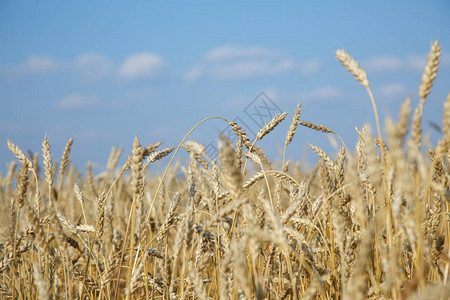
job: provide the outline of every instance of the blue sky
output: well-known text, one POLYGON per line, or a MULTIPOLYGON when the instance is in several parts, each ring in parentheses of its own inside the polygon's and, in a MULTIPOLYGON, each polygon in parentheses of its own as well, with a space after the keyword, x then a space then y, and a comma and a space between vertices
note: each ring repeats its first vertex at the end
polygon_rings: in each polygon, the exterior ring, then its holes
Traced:
MULTIPOLYGON (((446 1, 256 1, 249 2, 233 1, 222 2, 202 1, 1 1, 0 6, 0 136, 0 171, 14 158, 5 145, 8 138, 25 150, 40 151, 45 133, 49 137, 55 159, 59 158, 68 139, 74 137, 71 159, 81 171, 90 159, 98 172, 104 170, 111 146, 124 145, 126 155, 136 134, 144 145, 162 141, 164 146, 176 146, 189 129, 202 119, 211 116, 221 116, 232 120, 237 118, 258 131, 245 109, 263 91, 281 110, 290 112, 284 123, 261 143, 271 158, 277 158, 297 102, 302 101, 302 119, 327 125, 340 134, 348 145, 354 145, 356 138, 355 128, 374 121, 369 98, 365 91, 337 61, 334 54, 337 49, 344 49, 358 60, 366 70, 382 117, 396 116, 401 103, 410 94, 415 107, 418 102, 418 87, 430 45, 437 37, 443 49, 442 59, 438 77, 424 109, 424 130, 433 141, 440 137, 428 124, 429 120, 441 124, 443 103, 450 89, 450 3, 446 1)), ((297 160, 304 156, 308 142, 334 153, 327 136, 301 128, 288 151, 288 157, 297 160)), ((206 145, 217 140, 217 134, 225 128, 225 123, 215 120, 198 127, 191 138, 206 145)))

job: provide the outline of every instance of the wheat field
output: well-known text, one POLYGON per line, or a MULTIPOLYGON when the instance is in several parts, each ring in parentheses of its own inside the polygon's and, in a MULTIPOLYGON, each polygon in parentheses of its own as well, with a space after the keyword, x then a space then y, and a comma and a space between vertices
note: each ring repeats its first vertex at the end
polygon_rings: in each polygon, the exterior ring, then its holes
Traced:
POLYGON ((437 40, 432 44, 419 90, 420 102, 413 111, 409 97, 403 103, 397 120, 387 119, 382 131, 375 101, 366 72, 344 49, 336 51, 336 57, 367 91, 373 109, 376 128, 373 133, 368 125, 356 130, 359 137, 354 149, 349 148, 332 128, 302 120, 300 102, 292 116, 284 144, 284 152, 294 138, 299 125, 305 130, 316 130, 317 134, 334 135, 343 145, 334 159, 317 146, 308 145, 317 155, 318 161, 312 172, 301 171, 301 162, 287 162, 284 156, 280 162, 270 161, 257 143, 287 118, 287 113, 277 115, 259 130, 252 142, 239 125, 221 117, 235 133, 238 142, 232 143, 223 136, 219 138, 219 155, 217 161, 207 156, 203 145, 189 139, 189 134, 211 117, 198 123, 176 148, 159 149, 160 143, 142 146, 137 136, 124 165, 118 165, 123 149, 112 148, 106 170, 94 176, 90 164, 82 176, 69 161, 73 139, 69 140, 59 161, 53 157, 47 136, 42 143, 42 154, 27 155, 11 140, 6 143, 16 158, 0 178, 2 208, 1 225, 0 291, 2 299, 448 299, 450 295, 449 269, 450 259, 450 172, 450 95, 443 101, 441 138, 435 146, 422 137, 422 113, 437 74, 441 49, 437 40), (148 170, 159 159, 167 166, 163 174, 150 176, 148 170), (183 164, 175 164, 179 151, 189 152, 189 160, 183 164))

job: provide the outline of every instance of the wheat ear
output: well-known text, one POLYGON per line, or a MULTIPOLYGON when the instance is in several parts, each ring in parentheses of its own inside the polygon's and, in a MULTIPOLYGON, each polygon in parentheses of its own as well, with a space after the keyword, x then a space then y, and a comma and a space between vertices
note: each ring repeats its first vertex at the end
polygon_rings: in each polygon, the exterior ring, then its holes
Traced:
POLYGON ((260 140, 266 135, 274 129, 279 123, 283 121, 287 114, 287 112, 283 112, 285 113, 275 115, 272 120, 265 124, 258 132, 256 136, 255 141, 259 141, 260 140))
POLYGON ((69 157, 71 149, 73 142, 73 138, 71 138, 67 143, 66 145, 61 159, 60 166, 57 183, 58 183, 58 192, 62 190, 61 189, 64 177, 67 171, 69 164, 69 157))
POLYGON ((290 144, 292 140, 294 135, 295 135, 301 113, 301 103, 299 103, 295 111, 290 125, 289 130, 287 133, 285 143, 285 149, 289 143, 290 144))
POLYGON ((338 50, 337 49, 336 54, 337 59, 341 62, 343 66, 347 67, 347 69, 346 70, 350 72, 354 75, 356 80, 360 82, 361 84, 367 88, 369 88, 369 82, 366 71, 361 67, 360 67, 359 63, 344 50, 338 50))
POLYGON ((28 167, 29 168, 31 168, 33 165, 29 158, 24 154, 20 148, 8 139, 7 142, 9 150, 12 152, 22 165, 24 165, 28 167))
POLYGON ((423 106, 426 99, 430 92, 433 85, 434 80, 437 76, 438 67, 440 62, 441 48, 437 39, 431 46, 431 48, 427 58, 427 62, 422 76, 422 81, 419 87, 420 102, 415 110, 413 118, 412 132, 411 136, 413 141, 415 145, 420 146, 422 137, 422 122, 423 106))
POLYGON ((430 53, 428 54, 427 61, 424 72, 422 76, 422 82, 419 88, 419 95, 421 99, 421 102, 424 102, 426 98, 431 91, 431 86, 432 88, 434 80, 437 76, 437 74, 440 58, 441 52, 441 48, 437 39, 431 46, 430 53))
POLYGON ((369 85, 369 82, 366 71, 359 65, 359 63, 344 50, 337 50, 336 55, 337 59, 342 63, 342 65, 347 67, 346 70, 350 72, 354 75, 356 80, 360 82, 367 90, 371 99, 377 125, 377 129, 379 138, 382 138, 380 125, 378 113, 375 101, 369 85))

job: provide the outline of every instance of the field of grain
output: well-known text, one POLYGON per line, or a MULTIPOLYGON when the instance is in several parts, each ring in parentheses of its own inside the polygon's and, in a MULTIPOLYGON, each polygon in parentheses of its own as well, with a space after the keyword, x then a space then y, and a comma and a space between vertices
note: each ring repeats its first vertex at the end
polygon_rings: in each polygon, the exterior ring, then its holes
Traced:
POLYGON ((285 113, 276 116, 261 128, 253 142, 238 124, 224 119, 236 134, 237 144, 232 143, 224 137, 219 138, 219 155, 217 162, 206 155, 204 146, 186 137, 177 148, 159 149, 160 143, 141 145, 137 137, 124 165, 117 165, 123 150, 112 149, 106 171, 94 176, 89 165, 83 177, 70 163, 71 139, 58 163, 52 155, 49 139, 44 139, 41 154, 27 155, 11 140, 6 144, 18 160, 10 162, 8 172, 0 176, 2 209, 1 224, 0 293, 4 299, 449 299, 450 231, 450 95, 443 104, 441 140, 434 146, 422 137, 422 113, 437 73, 441 49, 437 41, 432 44, 419 90, 420 102, 413 110, 410 99, 404 100, 397 120, 388 119, 382 130, 366 72, 343 49, 336 52, 337 58, 368 92, 377 126, 373 133, 368 125, 358 129, 359 138, 354 150, 343 142, 337 157, 331 158, 319 147, 309 145, 319 158, 314 170, 308 173, 301 170, 298 162, 286 162, 284 156, 278 164, 268 159, 257 143, 283 121, 291 122, 284 144, 285 151, 295 135, 298 125, 340 138, 338 134, 326 126, 303 121, 300 103, 291 118, 285 113), (148 167, 157 160, 164 160, 167 169, 159 176, 149 176, 148 167), (187 151, 191 158, 185 165, 175 165, 178 151, 187 151))

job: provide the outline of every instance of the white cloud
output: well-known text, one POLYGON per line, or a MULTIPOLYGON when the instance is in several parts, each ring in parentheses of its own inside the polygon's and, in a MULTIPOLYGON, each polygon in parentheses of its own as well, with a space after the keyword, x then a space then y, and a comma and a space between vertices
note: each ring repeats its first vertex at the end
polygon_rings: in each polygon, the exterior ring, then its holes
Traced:
POLYGON ((367 60, 363 63, 364 68, 369 72, 391 71, 395 71, 399 70, 402 66, 403 63, 402 60, 394 56, 384 55, 380 55, 382 56, 376 56, 371 58, 367 60))
POLYGON ((63 109, 67 109, 85 107, 95 105, 99 103, 99 101, 97 97, 90 95, 84 95, 78 94, 74 93, 76 94, 70 94, 65 96, 60 99, 57 103, 58 108, 63 109))
POLYGON ((143 52, 130 54, 119 68, 113 61, 103 55, 92 53, 86 53, 80 55, 74 59, 63 61, 47 56, 39 56, 33 55, 28 57, 24 62, 14 65, 6 65, 0 66, 0 74, 12 77, 20 77, 30 75, 36 75, 49 73, 64 72, 75 75, 89 81, 95 81, 110 78, 136 79, 156 76, 163 70, 166 65, 162 57, 155 53, 143 52))
POLYGON ((198 63, 188 70, 184 75, 184 79, 188 81, 195 81, 202 77, 206 77, 222 79, 245 79, 263 76, 278 75, 287 73, 296 70, 303 74, 310 74, 318 71, 321 65, 320 61, 316 60, 307 61, 300 64, 294 60, 288 55, 282 51, 262 47, 254 46, 247 47, 226 45, 211 49, 204 55, 203 60, 198 63))
POLYGON ((212 76, 222 79, 234 79, 247 78, 268 75, 273 75, 285 73, 294 69, 295 64, 293 60, 286 58, 287 59, 275 60, 259 60, 255 59, 238 61, 231 63, 227 64, 223 63, 216 65, 212 67, 212 76))
POLYGON ((301 73, 305 75, 307 75, 315 73, 319 71, 319 70, 322 66, 322 61, 317 59, 311 59, 313 60, 306 61, 299 64, 299 68, 301 73))
POLYGON ((220 46, 209 51, 205 55, 205 60, 210 61, 222 61, 227 60, 242 59, 267 58, 278 57, 283 54, 279 51, 257 46, 244 47, 240 46, 224 45, 225 46, 220 46))
POLYGON ((87 79, 89 81, 94 81, 103 79, 109 76, 113 73, 113 66, 111 61, 107 58, 101 55, 97 54, 87 53, 89 54, 83 54, 77 57, 73 64, 74 69, 80 72, 83 78, 87 79))
POLYGON ((402 95, 404 95, 406 91, 406 89, 402 84, 398 83, 391 83, 393 84, 388 84, 381 86, 378 90, 378 94, 383 97, 390 98, 402 95))
POLYGON ((423 71, 425 67, 427 59, 425 55, 409 55, 406 60, 405 62, 406 68, 407 66, 410 70, 411 69, 419 71, 423 71))
POLYGON ((341 92, 338 88, 331 86, 324 86, 312 90, 303 94, 303 98, 306 100, 319 100, 337 98, 341 96, 341 92))
POLYGON ((201 77, 204 74, 205 70, 203 66, 199 65, 195 65, 184 74, 184 79, 188 81, 194 81, 201 77))
MULTIPOLYGON (((427 55, 410 54, 404 57, 401 57, 389 55, 381 55, 372 57, 362 62, 362 65, 369 73, 374 72, 383 72, 406 71, 423 72, 427 59, 427 55)), ((441 58, 440 67, 446 67, 450 65, 450 54, 446 53, 442 53, 441 58)))
POLYGON ((446 53, 442 53, 441 60, 442 64, 446 66, 450 66, 450 53, 448 52, 444 52, 446 53))
POLYGON ((24 71, 26 71, 32 73, 44 73, 56 71, 60 66, 60 63, 54 59, 50 57, 32 56, 31 55, 23 66, 24 71))
MULTIPOLYGON (((427 60, 427 55, 410 55, 406 58, 405 63, 407 68, 411 70, 423 72, 424 71, 427 60)), ((442 52, 440 59, 439 68, 448 68, 450 65, 450 53, 448 52, 442 52)))
POLYGON ((153 77, 160 73, 164 67, 165 63, 163 59, 158 55, 154 53, 145 52, 141 52, 128 56, 120 69, 119 74, 122 78, 127 79, 136 79, 153 77))
POLYGON ((268 87, 264 89, 263 90, 263 91, 269 98, 273 100, 276 99, 281 98, 281 92, 278 88, 271 86, 273 87, 268 87))
POLYGON ((26 61, 18 65, 4 66, 0 70, 7 75, 12 76, 21 76, 35 74, 51 73, 60 70, 62 66, 61 62, 58 61, 50 57, 40 56, 33 56, 28 57, 26 61))
POLYGON ((67 71, 72 72, 78 72, 84 78, 90 80, 97 80, 105 77, 113 72, 112 65, 109 59, 97 54, 82 54, 72 61, 61 61, 51 57, 43 56, 30 56, 24 62, 17 65, 5 66, 0 69, 4 73, 11 76, 22 76, 43 74, 48 73, 63 72, 67 71))

